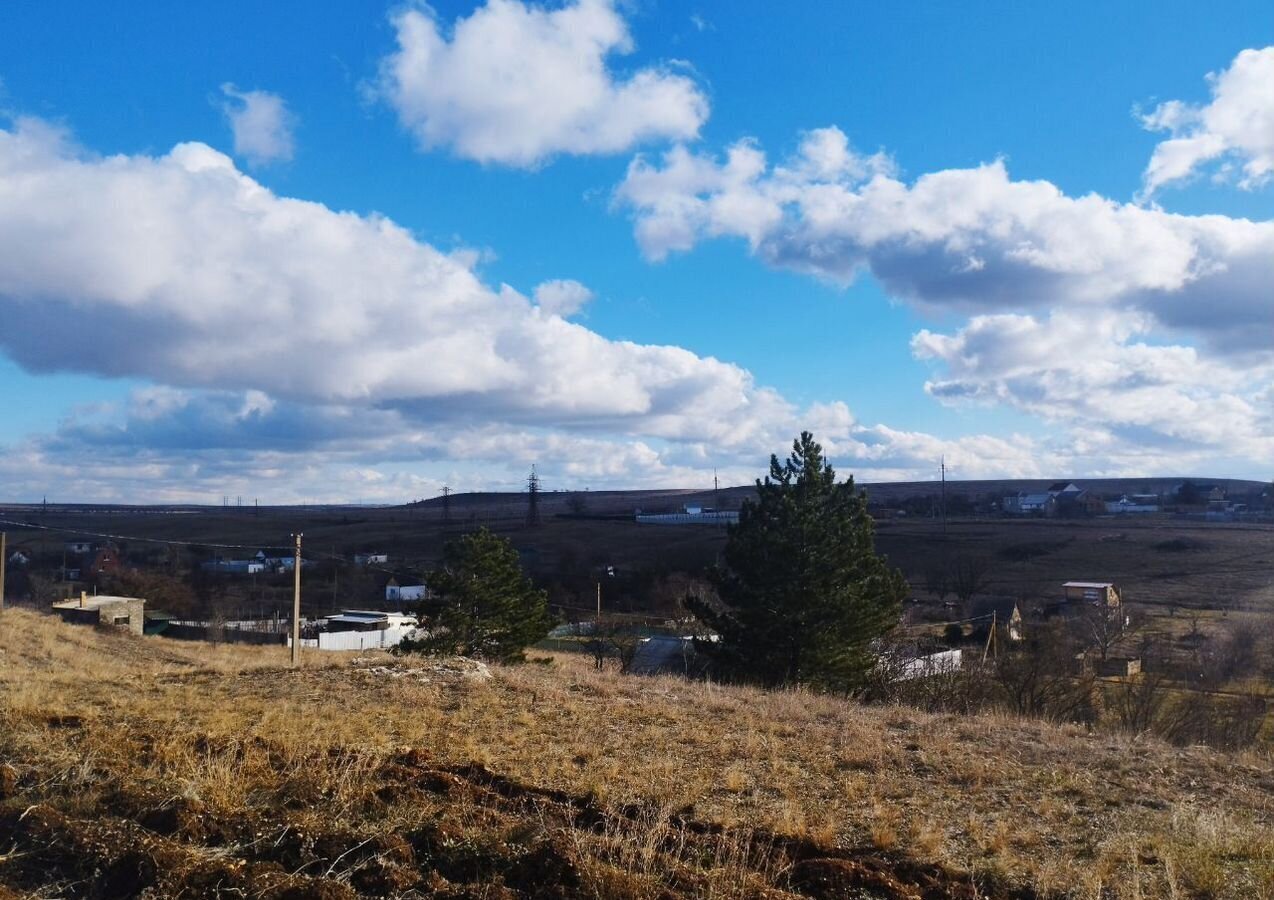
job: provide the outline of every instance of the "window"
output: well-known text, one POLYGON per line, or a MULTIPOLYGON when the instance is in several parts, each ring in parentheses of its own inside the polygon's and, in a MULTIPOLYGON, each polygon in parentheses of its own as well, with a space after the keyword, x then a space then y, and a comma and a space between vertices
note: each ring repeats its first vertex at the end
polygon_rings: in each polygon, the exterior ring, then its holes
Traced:
POLYGON ((130 616, 126 615, 121 616, 113 616, 113 625, 118 626, 126 626, 130 625, 130 616))

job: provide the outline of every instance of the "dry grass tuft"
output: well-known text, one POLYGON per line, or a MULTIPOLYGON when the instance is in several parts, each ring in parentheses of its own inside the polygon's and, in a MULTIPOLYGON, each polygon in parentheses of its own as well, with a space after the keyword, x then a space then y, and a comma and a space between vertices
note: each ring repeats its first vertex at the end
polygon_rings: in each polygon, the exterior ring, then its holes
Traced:
POLYGON ((493 896, 659 897, 919 896, 952 897, 1064 896, 1124 900, 1163 897, 1274 898, 1274 769, 1268 756, 1171 747, 996 716, 964 717, 858 706, 832 697, 597 673, 581 658, 558 656, 551 667, 496 668, 488 681, 422 660, 376 659, 377 673, 343 655, 307 654, 301 671, 288 669, 283 649, 181 643, 74 627, 18 609, 0 615, 0 887, 25 896, 108 894, 110 886, 199 896, 211 883, 258 896, 409 896, 433 892, 493 896))

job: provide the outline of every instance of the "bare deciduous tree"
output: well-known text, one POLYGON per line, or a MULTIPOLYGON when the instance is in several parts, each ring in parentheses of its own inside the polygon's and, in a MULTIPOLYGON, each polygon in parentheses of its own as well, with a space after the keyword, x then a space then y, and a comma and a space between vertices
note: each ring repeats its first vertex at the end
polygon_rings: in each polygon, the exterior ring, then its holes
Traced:
POLYGON ((951 566, 949 572, 949 581, 950 589, 957 597, 963 606, 967 606, 972 598, 991 585, 991 563, 987 558, 979 556, 969 556, 965 555, 957 558, 951 566))
POLYGON ((1003 701, 1012 712, 1054 720, 1091 723, 1095 717, 1094 695, 1095 677, 1078 659, 1082 649, 1070 631, 1057 623, 1032 629, 1031 637, 1017 649, 1000 657, 995 669, 995 678, 1000 688, 1003 701))

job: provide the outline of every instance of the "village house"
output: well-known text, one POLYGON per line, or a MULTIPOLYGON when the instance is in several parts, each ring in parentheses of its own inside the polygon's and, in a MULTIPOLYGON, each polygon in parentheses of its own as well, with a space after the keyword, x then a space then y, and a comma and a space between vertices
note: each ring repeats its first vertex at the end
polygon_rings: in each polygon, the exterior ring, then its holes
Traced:
MULTIPOLYGON (((389 649, 398 645, 416 631, 417 621, 415 616, 395 612, 368 610, 345 610, 340 613, 321 620, 316 627, 307 629, 301 644, 315 649, 336 651, 349 650, 389 649)), ((286 640, 290 644, 290 635, 286 640)))
POLYGON ((386 583, 385 596, 386 601, 399 603, 426 599, 428 592, 425 584, 400 584, 394 577, 386 583))
POLYGON ((1097 582, 1071 581, 1063 585, 1064 595, 1066 602, 1085 602, 1097 605, 1105 604, 1110 607, 1117 607, 1121 605, 1121 597, 1119 589, 1113 582, 1097 582))
POLYGON ((1001 503, 1001 509, 1005 514, 1012 515, 1054 517, 1072 517, 1098 515, 1107 512, 1105 502, 1098 495, 1072 482, 1055 482, 1042 492, 1022 492, 1004 497, 1001 503))
POLYGON ((1051 517, 1057 513, 1057 498, 1053 495, 1046 492, 1038 493, 1020 493, 1004 497, 1001 510, 1010 515, 1035 516, 1051 517))
POLYGON ((98 549, 88 561, 87 565, 82 567, 87 573, 86 577, 95 579, 105 575, 117 574, 121 568, 121 561, 118 551, 115 547, 108 545, 98 549))
POLYGON ((204 571, 212 573, 243 575, 251 575, 265 572, 267 567, 266 562, 260 556, 248 559, 229 559, 217 556, 210 560, 201 563, 201 567, 204 571))
POLYGON ((138 635, 143 635, 145 620, 145 599, 106 595, 88 596, 83 591, 78 599, 70 599, 54 603, 52 608, 65 622, 76 624, 99 625, 124 629, 138 635))
POLYGON ((354 559, 355 564, 362 566, 381 564, 386 564, 389 560, 388 554, 381 552, 364 552, 355 554, 354 559))
POLYGON ((1159 512, 1160 508, 1158 495, 1139 495, 1123 495, 1119 500, 1105 503, 1106 512, 1120 515, 1150 514, 1159 512))

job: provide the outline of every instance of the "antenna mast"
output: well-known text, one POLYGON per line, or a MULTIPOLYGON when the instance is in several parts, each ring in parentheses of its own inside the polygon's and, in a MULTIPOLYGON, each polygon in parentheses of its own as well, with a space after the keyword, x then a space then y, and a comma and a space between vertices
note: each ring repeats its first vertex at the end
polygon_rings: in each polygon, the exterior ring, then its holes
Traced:
POLYGON ((947 513, 945 483, 945 454, 940 459, 941 483, 941 512, 944 541, 947 535, 947 513))
POLYGON ((540 486, 534 463, 532 465, 530 475, 527 482, 528 492, 528 503, 526 523, 529 528, 540 525, 540 519, 538 506, 540 486))

